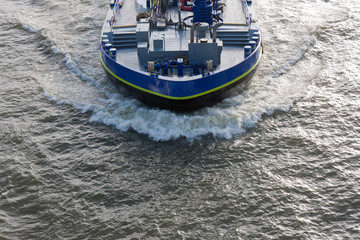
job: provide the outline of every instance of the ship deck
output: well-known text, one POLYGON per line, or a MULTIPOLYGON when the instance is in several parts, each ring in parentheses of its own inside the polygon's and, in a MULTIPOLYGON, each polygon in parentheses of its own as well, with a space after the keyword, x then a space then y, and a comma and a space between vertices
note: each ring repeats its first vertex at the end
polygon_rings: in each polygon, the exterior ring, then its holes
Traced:
MULTIPOLYGON (((139 13, 147 11, 146 6, 146 0, 123 0, 123 5, 115 13, 116 22, 114 22, 113 31, 123 31, 124 28, 135 27, 137 23, 136 16, 139 13)), ((232 27, 235 26, 238 31, 248 31, 249 28, 246 24, 246 18, 242 8, 241 0, 223 0, 222 2, 226 4, 221 15, 223 20, 224 26, 232 27)), ((166 50, 170 50, 173 48, 187 50, 190 37, 190 29, 188 28, 182 31, 176 30, 174 26, 168 26, 166 29, 161 31, 166 37, 166 42, 165 46, 166 50)), ((221 63, 217 65, 216 70, 224 70, 235 65, 244 60, 244 50, 243 45, 238 45, 224 44, 221 56, 221 63)), ((140 71, 144 70, 144 66, 139 63, 136 46, 128 47, 117 48, 116 61, 122 65, 140 71)), ((178 14, 177 7, 170 7, 166 13, 167 19, 171 18, 174 22, 178 22, 178 14)), ((108 22, 112 17, 114 10, 109 10, 102 32, 111 31, 108 22)), ((188 16, 192 16, 194 12, 185 11, 181 11, 181 18, 183 19, 188 16)))
MULTIPOLYGON (((146 4, 146 0, 123 0, 123 4, 121 9, 117 12, 116 17, 117 21, 115 26, 134 25, 136 24, 136 14, 147 11, 146 4)), ((222 2, 227 5, 224 8, 222 16, 224 23, 229 23, 246 24, 245 14, 243 13, 241 0, 223 0, 222 2)), ((178 15, 176 6, 175 8, 170 8, 166 13, 167 18, 170 19, 170 15, 175 22, 177 19, 178 15)), ((181 11, 182 18, 193 15, 193 13, 188 11, 181 11)))

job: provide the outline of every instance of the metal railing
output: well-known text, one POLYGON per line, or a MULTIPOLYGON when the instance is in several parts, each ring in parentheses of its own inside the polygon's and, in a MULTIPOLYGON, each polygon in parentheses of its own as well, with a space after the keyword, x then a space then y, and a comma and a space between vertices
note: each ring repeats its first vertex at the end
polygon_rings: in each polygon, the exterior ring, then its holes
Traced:
POLYGON ((113 13, 110 21, 110 32, 113 32, 113 28, 116 21, 116 14, 119 9, 120 1, 121 0, 115 0, 113 9, 113 13))
POLYGON ((240 0, 242 1, 242 5, 243 11, 245 15, 246 20, 246 24, 250 25, 251 23, 251 15, 248 9, 248 7, 247 0, 240 0))

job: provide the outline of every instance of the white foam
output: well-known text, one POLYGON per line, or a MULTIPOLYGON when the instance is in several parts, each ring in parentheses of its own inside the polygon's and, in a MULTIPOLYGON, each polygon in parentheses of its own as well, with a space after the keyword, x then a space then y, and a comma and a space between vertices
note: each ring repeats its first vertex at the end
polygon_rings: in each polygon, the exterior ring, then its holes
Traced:
MULTIPOLYGON (((258 70, 248 90, 233 97, 227 99, 213 107, 201 109, 192 113, 186 114, 175 113, 165 110, 152 109, 145 106, 137 100, 123 96, 111 85, 101 67, 97 51, 91 52, 91 48, 96 49, 97 41, 93 41, 93 47, 82 48, 73 43, 77 39, 88 39, 87 31, 80 36, 56 36, 57 32, 49 32, 47 38, 51 43, 51 48, 54 54, 63 54, 63 62, 69 71, 65 72, 61 69, 52 73, 46 73, 40 81, 44 89, 45 95, 48 99, 59 104, 68 104, 84 112, 92 112, 89 121, 102 123, 116 128, 121 132, 132 130, 145 135, 156 141, 166 141, 174 139, 184 138, 190 141, 205 136, 228 139, 245 132, 250 128, 256 127, 266 115, 271 115, 276 111, 289 111, 294 102, 301 98, 306 90, 309 83, 316 75, 321 64, 315 59, 308 56, 313 46, 316 42, 311 29, 301 28, 296 31, 303 31, 303 38, 293 37, 292 28, 286 24, 295 27, 297 23, 273 23, 272 17, 265 18, 264 31, 264 40, 268 41, 269 45, 265 44, 265 53, 258 70), (272 36, 268 27, 279 31, 272 36), (309 65, 314 68, 304 73, 304 69, 309 69, 309 65), (86 51, 86 58, 80 57, 85 53, 81 51, 86 51), (72 45, 66 46, 64 42, 72 43, 72 45), (287 39, 280 38, 282 33, 287 39), (284 43, 278 42, 279 37, 284 43)), ((25 28, 38 33, 40 28, 30 27, 28 23, 25 28)), ((40 32, 52 31, 51 28, 40 32)))
POLYGON ((101 90, 104 90, 98 82, 92 77, 80 69, 75 61, 72 60, 71 54, 63 50, 58 47, 54 40, 52 40, 44 30, 39 29, 34 26, 28 25, 30 24, 21 23, 23 28, 27 31, 31 33, 38 33, 42 35, 50 45, 51 51, 55 54, 59 54, 63 55, 63 61, 70 72, 71 72, 82 79, 83 80, 93 85, 101 90))
POLYGON ((22 24, 23 29, 24 29, 29 32, 32 33, 36 33, 40 32, 40 30, 33 27, 29 26, 25 24, 22 24))
MULTIPOLYGON (((47 75, 43 85, 46 97, 58 104, 69 104, 83 112, 91 111, 90 122, 97 122, 116 127, 119 131, 124 132, 132 129, 139 133, 144 134, 156 141, 166 141, 181 138, 185 138, 191 141, 206 135, 210 135, 216 138, 222 138, 229 139, 236 135, 245 133, 247 129, 255 127, 262 119, 264 115, 270 115, 277 111, 288 111, 294 102, 301 97, 306 87, 309 76, 297 77, 297 69, 293 68, 289 73, 275 78, 268 74, 262 75, 255 75, 254 80, 248 90, 234 97, 227 99, 213 107, 201 109, 192 113, 186 114, 175 113, 166 110, 150 109, 134 99, 125 97, 112 88, 108 82, 98 88, 91 84, 86 84, 87 81, 99 82, 99 80, 87 79, 83 77, 83 73, 77 66, 76 62, 70 59, 66 59, 67 67, 73 71, 82 80, 74 79, 70 80, 65 76, 66 81, 59 80, 59 76, 47 75), (292 81, 294 76, 298 78, 297 82, 292 81)), ((299 65, 300 71, 303 66, 299 65)))
POLYGON ((265 88, 261 93, 251 96, 240 95, 227 100, 213 107, 201 109, 190 114, 184 114, 176 113, 165 110, 151 109, 132 99, 125 98, 119 94, 113 94, 108 100, 102 99, 101 104, 85 104, 79 107, 83 110, 91 110, 93 113, 89 121, 105 123, 103 124, 114 126, 122 132, 132 129, 139 133, 145 134, 155 141, 165 141, 173 139, 184 138, 191 140, 207 135, 211 135, 216 138, 223 138, 228 139, 236 135, 246 132, 247 129, 255 127, 258 122, 261 121, 264 114, 271 115, 275 110, 288 111, 295 99, 281 99, 286 93, 277 93, 276 90, 268 93, 265 88), (272 94, 279 94, 278 98, 272 94))

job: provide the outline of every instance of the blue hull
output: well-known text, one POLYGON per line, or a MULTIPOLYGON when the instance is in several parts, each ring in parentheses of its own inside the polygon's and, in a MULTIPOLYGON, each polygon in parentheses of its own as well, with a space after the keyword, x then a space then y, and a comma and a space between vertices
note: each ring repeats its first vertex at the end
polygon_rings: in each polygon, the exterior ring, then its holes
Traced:
POLYGON ((134 70, 124 66, 118 63, 105 52, 101 45, 101 58, 102 64, 109 78, 117 85, 129 90, 131 94, 148 106, 157 107, 177 111, 191 111, 203 107, 211 106, 219 102, 228 96, 235 89, 238 91, 244 89, 248 84, 251 78, 254 74, 256 70, 260 60, 262 52, 261 41, 251 55, 242 62, 225 70, 213 73, 205 76, 189 77, 184 77, 179 80, 173 80, 168 77, 158 76, 147 73, 134 70))

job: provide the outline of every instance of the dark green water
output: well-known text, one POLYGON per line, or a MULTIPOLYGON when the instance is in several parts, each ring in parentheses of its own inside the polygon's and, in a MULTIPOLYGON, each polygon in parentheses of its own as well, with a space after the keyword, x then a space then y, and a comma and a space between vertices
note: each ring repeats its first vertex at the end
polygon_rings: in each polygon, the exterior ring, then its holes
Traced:
POLYGON ((360 59, 360 7, 357 0, 329 1, 255 1, 265 39, 265 53, 258 71, 248 90, 213 107, 185 115, 147 108, 137 101, 121 95, 109 82, 101 68, 98 47, 98 40, 108 1, 59 1, 49 0, 17 1, 3 0, 0 4, 0 223, 0 239, 358 239, 360 234, 360 103, 359 99, 360 59))

